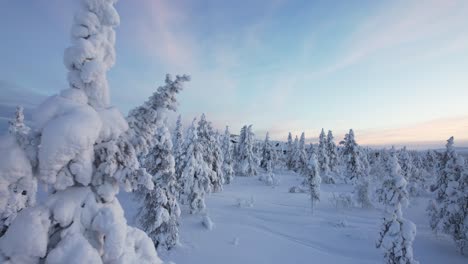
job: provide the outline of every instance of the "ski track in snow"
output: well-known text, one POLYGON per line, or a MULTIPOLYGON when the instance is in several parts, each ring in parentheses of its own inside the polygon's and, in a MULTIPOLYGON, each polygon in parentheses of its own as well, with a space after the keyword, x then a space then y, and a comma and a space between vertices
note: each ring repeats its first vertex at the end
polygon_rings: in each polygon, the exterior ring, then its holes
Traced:
MULTIPOLYGON (((185 206, 182 206, 182 221, 180 229, 181 244, 169 252, 158 252, 165 261, 172 261, 178 264, 193 263, 308 263, 315 261, 322 263, 352 263, 367 264, 383 262, 383 252, 375 247, 381 223, 382 213, 379 209, 364 209, 354 208, 337 210, 329 201, 332 192, 350 192, 353 188, 348 185, 321 185, 321 199, 311 215, 310 201, 308 193, 289 193, 289 188, 301 182, 301 176, 288 171, 278 171, 276 175, 280 181, 279 185, 274 187, 268 186, 259 181, 258 177, 236 177, 231 185, 225 185, 222 192, 208 195, 206 199, 208 214, 215 224, 214 230, 208 230, 202 226, 202 215, 191 215, 185 206), (239 198, 245 206, 238 207, 239 198), (247 206, 253 198, 252 207, 247 206)), ((464 264, 468 263, 468 258, 460 255, 450 239, 433 235, 428 225, 425 210, 428 198, 417 198, 411 200, 412 204, 404 214, 417 225, 418 231, 414 245, 415 258, 423 264, 439 263, 464 264)), ((131 195, 123 194, 120 199, 125 209, 129 222, 133 224, 137 203, 131 199, 131 195)))

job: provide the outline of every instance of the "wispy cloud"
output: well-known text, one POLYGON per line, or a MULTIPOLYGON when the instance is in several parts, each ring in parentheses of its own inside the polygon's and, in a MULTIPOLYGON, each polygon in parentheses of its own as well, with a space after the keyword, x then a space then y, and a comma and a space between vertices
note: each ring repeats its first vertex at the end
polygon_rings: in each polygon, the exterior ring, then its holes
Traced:
POLYGON ((358 24, 354 32, 348 40, 345 40, 344 46, 349 48, 341 58, 327 67, 314 74, 316 76, 323 76, 357 63, 375 54, 400 45, 420 41, 428 41, 430 38, 443 36, 448 32, 457 31, 463 35, 456 40, 447 42, 447 46, 441 48, 453 50, 460 47, 464 43, 467 33, 463 25, 466 24, 466 12, 468 9, 468 2, 461 0, 433 0, 429 1, 396 1, 386 2, 380 7, 380 11, 368 18, 363 22, 358 24))
POLYGON ((195 63, 196 51, 195 49, 196 45, 195 41, 190 33, 191 31, 188 14, 182 5, 178 5, 178 1, 156 0, 142 0, 142 7, 137 10, 143 12, 140 16, 136 18, 138 25, 135 27, 137 40, 142 44, 144 50, 148 55, 153 56, 158 59, 164 64, 183 69, 192 68, 195 63))

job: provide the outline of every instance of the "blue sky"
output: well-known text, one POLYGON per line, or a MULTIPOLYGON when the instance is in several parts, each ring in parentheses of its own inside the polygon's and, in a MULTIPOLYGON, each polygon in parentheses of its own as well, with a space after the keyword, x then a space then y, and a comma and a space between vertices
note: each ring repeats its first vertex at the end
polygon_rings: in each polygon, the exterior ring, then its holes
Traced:
MULTIPOLYGON (((235 132, 245 123, 253 123, 260 138, 268 130, 275 139, 285 138, 289 130, 296 134, 305 131, 309 138, 315 138, 322 127, 333 130, 340 138, 348 128, 354 128, 360 141, 366 145, 387 144, 443 145, 445 139, 452 135, 462 144, 468 142, 468 1, 435 0, 423 1, 294 1, 273 0, 227 1, 203 0, 197 1, 133 0, 122 0, 117 3, 122 25, 117 29, 117 63, 109 74, 113 102, 125 113, 131 108, 143 102, 164 79, 165 73, 187 73, 193 76, 180 98, 180 111, 187 122, 204 111, 219 129, 229 124, 235 132)), ((0 79, 39 93, 51 94, 67 86, 65 69, 62 62, 63 51, 69 44, 69 30, 76 0, 35 0, 26 1, 0 0, 0 31, 3 35, 0 44, 0 79)))

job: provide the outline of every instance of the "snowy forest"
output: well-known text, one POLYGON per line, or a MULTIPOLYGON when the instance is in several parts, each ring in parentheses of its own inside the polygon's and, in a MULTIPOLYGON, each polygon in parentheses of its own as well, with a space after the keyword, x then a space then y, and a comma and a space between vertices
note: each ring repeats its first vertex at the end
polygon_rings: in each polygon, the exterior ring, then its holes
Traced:
POLYGON ((343 138, 335 138, 332 130, 322 129, 318 134, 318 142, 309 140, 317 135, 284 135, 284 140, 271 140, 269 134, 254 134, 254 124, 247 124, 239 131, 214 126, 208 115, 201 113, 194 120, 186 120, 178 111, 178 96, 190 87, 191 76, 185 74, 160 76, 163 81, 145 101, 124 115, 111 102, 107 73, 116 61, 115 29, 121 21, 114 5, 117 0, 83 0, 75 14, 71 31, 71 44, 63 52, 69 87, 44 100, 34 111, 31 120, 26 120, 21 104, 10 119, 8 129, 0 140, 0 263, 16 264, 53 263, 240 263, 350 263, 377 263, 400 264, 433 263, 468 263, 468 162, 456 148, 456 139, 447 134, 446 149, 413 150, 405 147, 380 148, 361 146, 352 128, 343 138), (175 122, 169 116, 179 116, 175 122))

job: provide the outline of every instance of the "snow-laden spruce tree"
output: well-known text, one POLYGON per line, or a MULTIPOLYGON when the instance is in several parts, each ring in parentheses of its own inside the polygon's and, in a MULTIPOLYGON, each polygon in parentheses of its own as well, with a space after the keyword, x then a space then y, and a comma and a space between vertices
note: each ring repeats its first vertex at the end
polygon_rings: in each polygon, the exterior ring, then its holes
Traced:
POLYGON ((328 144, 327 139, 325 133, 323 128, 319 136, 318 154, 317 158, 319 163, 320 174, 322 177, 324 183, 335 183, 335 182, 333 178, 330 174, 331 170, 330 169, 330 159, 328 155, 328 148, 327 150, 328 144))
POLYGON ((40 181, 52 191, 42 204, 26 208, 20 212, 5 234, 0 239, 0 263, 161 263, 153 244, 147 235, 142 231, 127 225, 122 207, 116 197, 120 186, 129 191, 135 190, 139 185, 152 189, 153 185, 150 175, 140 168, 134 147, 130 142, 127 122, 116 108, 110 106, 106 72, 114 63, 115 56, 114 47, 115 35, 114 28, 119 22, 119 17, 114 7, 115 0, 82 0, 72 26, 72 46, 65 51, 64 61, 69 72, 68 77, 70 88, 62 91, 57 95, 48 98, 34 112, 32 128, 40 134, 36 166, 32 163, 23 159, 21 163, 23 170, 35 170, 40 181))
POLYGON ((261 155, 262 155, 260 167, 264 169, 265 170, 265 174, 260 176, 260 180, 264 182, 268 185, 276 185, 278 182, 273 172, 273 164, 277 159, 275 150, 274 150, 269 138, 269 134, 267 131, 263 145, 261 155))
POLYGON ((211 139, 213 146, 213 161, 211 165, 211 168, 214 173, 214 175, 217 177, 213 178, 212 176, 212 180, 211 182, 213 187, 213 191, 215 192, 219 192, 223 190, 223 185, 225 182, 225 177, 223 168, 224 160, 224 155, 221 144, 220 140, 220 136, 218 132, 216 132, 211 134, 211 139))
POLYGON ((233 180, 234 176, 233 161, 231 142, 231 135, 229 131, 229 127, 227 125, 225 131, 222 141, 223 158, 223 164, 224 180, 226 184, 230 184, 233 180))
POLYGON ((210 175, 213 172, 203 158, 203 147, 199 141, 196 126, 196 119, 194 119, 187 132, 186 143, 185 159, 180 180, 181 182, 183 193, 181 198, 189 204, 191 214, 192 213, 198 213, 204 211, 206 206, 204 202, 206 191, 210 189, 211 182, 210 175))
POLYGON ((428 210, 430 218, 430 226, 436 232, 446 233, 452 237, 461 253, 464 254, 468 249, 468 171, 464 160, 456 151, 454 147, 454 137, 447 139, 446 150, 441 162, 441 166, 437 181, 434 187, 435 200, 431 201, 428 210))
POLYGON ((294 164, 294 146, 291 132, 289 132, 287 141, 286 166, 288 170, 293 170, 294 164))
POLYGON ((144 188, 140 188, 138 192, 138 197, 142 200, 138 215, 138 220, 142 228, 151 238, 156 246, 169 249, 176 245, 178 240, 178 223, 180 214, 180 210, 177 201, 179 188, 175 173, 172 139, 168 128, 167 121, 168 111, 176 111, 178 104, 176 97, 179 92, 183 89, 183 83, 189 81, 190 77, 186 75, 180 76, 176 76, 174 80, 170 75, 166 75, 165 82, 163 86, 158 87, 157 91, 143 104, 131 110, 127 119, 130 126, 129 134, 136 149, 140 160, 144 166, 152 175, 152 182, 156 187, 152 190, 148 190, 144 188))
POLYGON ((315 208, 316 203, 320 201, 320 187, 321 181, 319 164, 317 158, 315 154, 312 154, 310 158, 306 168, 303 172, 303 173, 305 177, 306 184, 310 192, 311 206, 312 213, 314 210, 314 206, 315 208))
POLYGON ((210 122, 207 121, 204 113, 202 115, 198 123, 197 132, 198 140, 202 148, 203 153, 203 157, 205 162, 211 170, 209 177, 210 177, 210 187, 205 191, 210 192, 218 192, 222 191, 224 181, 224 177, 222 169, 222 153, 219 142, 210 122))
POLYGON ((16 110, 14 118, 9 123, 9 135, 0 138, 0 154, 2 158, 0 160, 0 236, 2 236, 21 210, 27 207, 35 205, 35 201, 37 188, 37 180, 33 175, 30 162, 36 159, 34 149, 30 149, 31 146, 36 146, 39 144, 31 144, 32 136, 31 130, 24 122, 23 107, 18 106, 16 110), (28 153, 34 153, 29 156, 28 153))
POLYGON ((144 158, 155 143, 155 135, 158 129, 158 120, 163 120, 166 116, 166 110, 175 111, 177 107, 177 101, 176 97, 183 89, 183 83, 190 81, 190 76, 186 75, 179 76, 178 74, 174 80, 171 75, 167 74, 165 80, 165 85, 158 87, 157 91, 142 105, 131 110, 127 118, 130 129, 129 131, 132 144, 134 146, 139 158, 144 158))
POLYGON ((262 146, 261 153, 261 158, 260 167, 265 170, 267 169, 267 165, 268 161, 275 162, 276 162, 277 158, 276 152, 274 149, 269 136, 269 132, 266 133, 265 139, 262 146))
POLYGON ((302 171, 306 169, 308 162, 307 156, 305 148, 305 134, 303 131, 299 140, 297 136, 296 137, 294 141, 293 156, 293 169, 295 172, 302 173, 302 171))
POLYGON ((180 209, 177 200, 180 188, 175 173, 175 159, 173 155, 173 145, 167 122, 167 111, 176 111, 177 105, 177 101, 175 95, 181 90, 181 86, 175 82, 168 76, 165 85, 158 88, 158 90, 151 96, 147 102, 133 111, 129 117, 133 122, 132 124, 141 127, 148 127, 144 124, 138 124, 137 122, 142 116, 138 117, 134 115, 138 113, 142 115, 148 114, 147 118, 153 121, 151 126, 157 130, 148 133, 154 134, 148 155, 141 157, 144 166, 151 175, 155 188, 152 190, 143 189, 138 191, 138 196, 143 200, 138 215, 138 220, 142 228, 150 237, 157 248, 161 248, 170 249, 178 243, 178 229, 180 214, 180 209))
POLYGON ((354 133, 352 129, 350 129, 349 133, 345 135, 345 138, 343 142, 343 156, 346 167, 346 173, 345 178, 347 182, 353 183, 354 187, 354 194, 356 203, 362 207, 370 207, 371 203, 369 197, 369 181, 368 172, 365 166, 363 160, 367 158, 364 156, 363 152, 355 140, 354 133))
POLYGON ((238 154, 236 166, 236 172, 241 176, 253 176, 257 175, 257 170, 258 162, 256 157, 253 151, 254 138, 254 134, 252 130, 252 125, 244 126, 241 130, 240 137, 238 145, 238 150, 237 154, 238 154))
POLYGON ((334 141, 334 137, 332 132, 330 129, 327 134, 326 145, 327 153, 329 160, 329 167, 331 172, 336 174, 338 172, 338 168, 340 163, 339 161, 339 157, 337 147, 334 141))
POLYGON ((184 149, 183 151, 184 141, 183 134, 182 119, 181 115, 179 115, 176 122, 176 126, 174 131, 173 134, 173 154, 175 161, 175 167, 176 179, 180 178, 181 171, 183 164, 183 159, 184 149))
POLYGON ((172 153, 172 143, 170 133, 166 124, 166 120, 158 120, 159 124, 155 137, 155 144, 145 158, 143 164, 149 173, 153 176, 153 180, 155 187, 153 190, 141 190, 139 194, 143 199, 138 215, 138 220, 143 230, 148 234, 155 244, 156 248, 161 248, 170 249, 177 244, 179 235, 178 226, 179 226, 180 210, 177 198, 178 187, 175 175, 175 162, 172 153))
POLYGON ((415 196, 419 195, 421 192, 422 187, 423 189, 423 180, 420 178, 416 167, 414 166, 412 157, 410 155, 406 147, 404 147, 400 150, 399 155, 399 163, 401 167, 402 173, 403 177, 404 176, 408 183, 408 190, 410 194, 410 195, 415 196))
POLYGON ((412 245, 416 235, 416 226, 410 221, 403 217, 402 208, 408 206, 408 193, 406 189, 407 182, 402 175, 396 154, 394 149, 392 149, 387 166, 389 169, 385 175, 381 186, 377 191, 379 202, 385 205, 385 212, 381 229, 378 240, 376 244, 377 248, 381 248, 385 251, 384 255, 385 263, 392 264, 415 264, 419 263, 414 258, 412 245))

